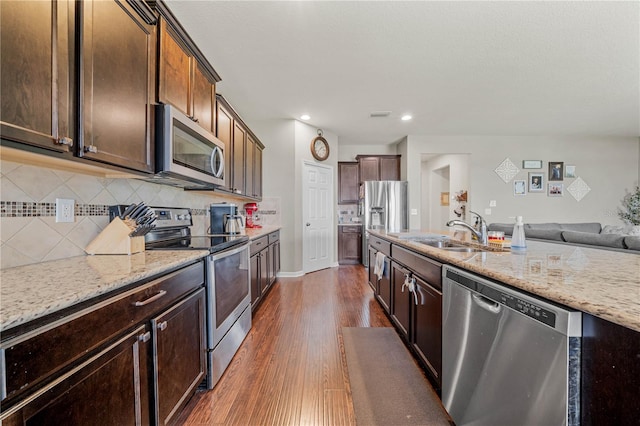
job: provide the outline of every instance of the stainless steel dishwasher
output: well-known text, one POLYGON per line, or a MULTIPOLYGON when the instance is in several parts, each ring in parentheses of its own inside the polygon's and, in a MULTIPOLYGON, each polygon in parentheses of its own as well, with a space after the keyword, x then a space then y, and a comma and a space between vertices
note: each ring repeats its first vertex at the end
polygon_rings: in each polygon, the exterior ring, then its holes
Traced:
POLYGON ((576 425, 580 423, 580 375, 581 313, 569 310, 454 267, 444 266, 443 271, 443 367, 442 402, 457 425, 576 425))

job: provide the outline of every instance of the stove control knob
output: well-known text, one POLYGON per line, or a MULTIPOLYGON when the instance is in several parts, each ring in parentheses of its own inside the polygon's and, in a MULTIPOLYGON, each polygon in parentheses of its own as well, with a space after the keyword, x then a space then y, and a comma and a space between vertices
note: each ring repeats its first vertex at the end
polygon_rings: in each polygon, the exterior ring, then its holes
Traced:
POLYGON ((180 214, 177 215, 177 220, 183 220, 184 218, 184 216, 180 214))
POLYGON ((184 219, 186 220, 190 220, 191 219, 191 215, 188 213, 184 215, 184 219))

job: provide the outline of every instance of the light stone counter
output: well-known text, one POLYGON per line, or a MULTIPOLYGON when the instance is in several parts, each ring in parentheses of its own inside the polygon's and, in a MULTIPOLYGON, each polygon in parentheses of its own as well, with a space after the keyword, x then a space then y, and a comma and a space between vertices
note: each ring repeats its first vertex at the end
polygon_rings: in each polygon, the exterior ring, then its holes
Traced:
POLYGON ((206 256, 210 252, 201 250, 185 250, 173 251, 158 250, 143 252, 129 256, 125 255, 82 256, 0 270, 0 332, 13 327, 44 316, 144 279, 181 267, 206 256))
POLYGON ((272 232, 280 230, 282 228, 279 226, 264 226, 261 228, 246 228, 245 231, 246 235, 251 239, 249 240, 254 240, 263 236, 267 235, 272 232))
MULTIPOLYGON (((525 253, 519 254, 508 252, 481 252, 471 253, 449 252, 422 244, 397 238, 384 232, 369 230, 370 233, 423 254, 439 259, 444 263, 448 263, 507 284, 569 307, 582 311, 640 332, 640 255, 560 244, 531 241, 527 241, 527 249, 525 253)), ((445 231, 438 234, 469 242, 469 234, 445 231)))

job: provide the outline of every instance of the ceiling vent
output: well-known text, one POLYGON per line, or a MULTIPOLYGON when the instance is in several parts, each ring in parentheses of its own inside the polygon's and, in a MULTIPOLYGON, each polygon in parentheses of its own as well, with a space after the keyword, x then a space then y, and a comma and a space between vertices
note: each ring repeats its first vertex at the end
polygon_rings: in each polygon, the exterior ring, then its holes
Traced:
POLYGON ((388 117, 391 113, 391 111, 373 111, 370 113, 370 117, 373 118, 379 118, 388 117))

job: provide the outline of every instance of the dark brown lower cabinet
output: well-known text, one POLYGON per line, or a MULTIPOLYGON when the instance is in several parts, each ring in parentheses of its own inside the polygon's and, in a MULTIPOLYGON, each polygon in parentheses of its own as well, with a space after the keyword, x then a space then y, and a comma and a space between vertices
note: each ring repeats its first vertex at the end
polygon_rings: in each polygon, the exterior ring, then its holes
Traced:
POLYGON ((251 241, 250 252, 251 299, 253 312, 257 307, 263 298, 276 280, 277 274, 280 270, 280 254, 279 231, 276 231, 251 241))
POLYGON ((411 276, 411 271, 399 264, 391 261, 391 277, 392 299, 391 318, 405 339, 408 340, 410 327, 411 313, 411 309, 410 298, 412 294, 407 287, 403 287, 406 278, 411 276))
POLYGON ((155 401, 155 412, 158 425, 170 424, 203 379, 206 371, 205 342, 205 290, 201 289, 194 294, 165 312, 151 320, 154 345, 154 374, 156 378, 155 401))
POLYGON ((374 293, 374 294, 378 295, 378 282, 377 277, 374 273, 374 267, 377 250, 370 246, 368 248, 368 263, 369 267, 368 272, 368 282, 374 293))
POLYGON ((640 386, 638 382, 640 375, 640 333, 585 313, 582 318, 583 325, 581 376, 581 425, 640 425, 640 386))
POLYGON ((442 292, 435 288, 419 277, 415 277, 416 287, 416 297, 413 301, 413 326, 411 342, 415 352, 436 381, 439 390, 441 386, 442 358, 442 292))
POLYGON ((150 339, 146 326, 141 326, 128 334, 59 378, 50 385, 33 394, 10 410, 17 410, 3 421, 2 425, 86 425, 90 424, 113 425, 129 425, 150 424, 147 366, 150 339))
POLYGON ((338 226, 338 264, 358 264, 362 262, 362 226, 343 225, 345 226, 338 226))
POLYGON ((375 273, 375 264, 378 251, 369 246, 369 283, 373 290, 376 298, 387 314, 391 314, 392 300, 391 293, 392 295, 391 280, 391 263, 389 257, 385 257, 382 277, 379 279, 375 273))

